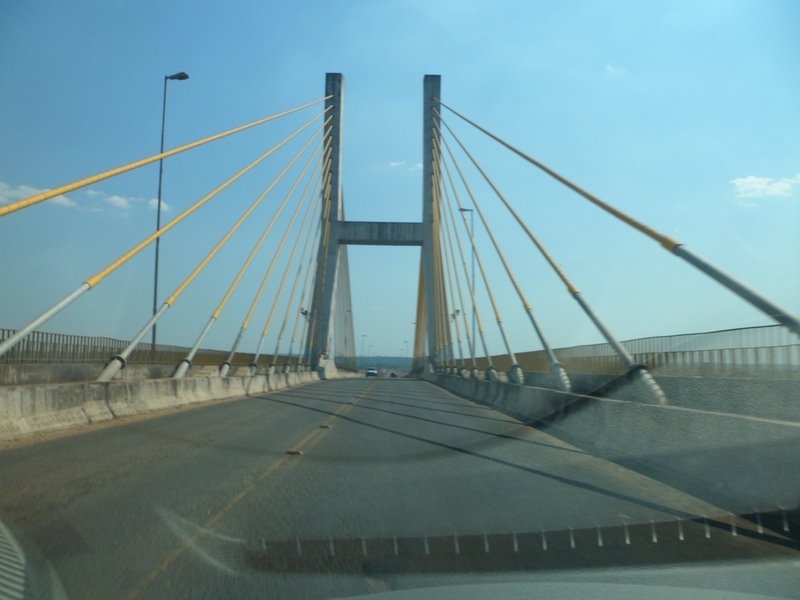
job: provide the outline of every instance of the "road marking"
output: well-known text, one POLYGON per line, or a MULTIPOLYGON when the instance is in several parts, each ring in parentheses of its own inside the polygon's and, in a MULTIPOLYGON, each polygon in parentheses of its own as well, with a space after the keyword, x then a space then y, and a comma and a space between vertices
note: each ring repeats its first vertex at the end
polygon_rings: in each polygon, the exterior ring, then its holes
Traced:
POLYGON ((635 401, 606 398, 596 398, 601 402, 624 404, 635 404, 643 408, 675 411, 697 413, 743 420, 773 424, 791 427, 800 427, 800 422, 794 421, 788 421, 741 414, 707 410, 703 409, 698 409, 680 406, 643 404, 635 401))
POLYGON ((320 426, 314 430, 294 448, 298 450, 302 445, 301 453, 307 452, 316 446, 327 431, 331 430, 332 423, 339 417, 347 413, 360 400, 375 387, 375 381, 361 390, 358 394, 346 402, 338 409, 320 426))
MULTIPOLYGON (((149 573, 131 590, 121 597, 121 600, 133 600, 151 583, 177 560, 191 546, 201 538, 247 495, 256 488, 255 483, 249 483, 238 493, 221 509, 214 515, 195 533, 191 536, 180 546, 167 555, 162 562, 149 573)), ((328 419, 329 423, 354 406, 356 402, 372 390, 376 383, 372 384, 364 388, 355 396, 349 400, 328 419)), ((290 459, 290 455, 287 453, 271 464, 258 476, 257 481, 262 481, 290 459)), ((307 444, 315 437, 321 437, 325 430, 316 427, 295 446, 295 451, 307 444)), ((395 551, 397 551, 396 543, 395 539, 395 551)))

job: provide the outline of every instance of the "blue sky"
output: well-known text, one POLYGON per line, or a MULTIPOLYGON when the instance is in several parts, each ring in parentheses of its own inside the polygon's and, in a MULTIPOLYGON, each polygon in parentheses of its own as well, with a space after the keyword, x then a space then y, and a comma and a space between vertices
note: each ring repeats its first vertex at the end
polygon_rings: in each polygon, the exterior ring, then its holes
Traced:
MULTIPOLYGON (((156 153, 159 143, 163 75, 187 70, 190 80, 169 83, 167 149, 323 96, 325 72, 342 72, 346 79, 343 181, 348 219, 415 221, 421 217, 421 104, 423 75, 442 75, 442 100, 609 202, 686 245, 796 313, 800 312, 800 42, 800 4, 793 1, 651 2, 418 1, 243 1, 239 2, 86 0, 77 3, 9 1, 0 6, 0 204, 156 153)), ((614 332, 624 338, 767 324, 769 320, 661 248, 574 196, 447 114, 448 119, 614 332)), ((0 328, 19 328, 153 230, 158 168, 154 165, 0 219, 0 328)), ((350 248, 356 335, 378 354, 398 354, 413 334, 419 251, 406 248, 350 248)), ((129 339, 146 322, 152 303, 152 252, 148 250, 41 329, 129 339)), ((302 122, 300 117, 260 128, 165 162, 164 195, 169 220, 302 122)), ((547 333, 556 347, 600 341, 564 290, 473 174, 474 181, 547 333)), ((256 179, 225 194, 163 240, 161 290, 171 293, 283 164, 282 157, 264 168, 256 179)), ((160 342, 191 345, 264 225, 250 224, 158 324, 160 342)), ((229 348, 261 276, 248 277, 205 345, 229 348)), ((539 347, 509 286, 498 277, 495 285, 516 352, 539 347)), ((241 349, 252 352, 270 307, 264 302, 241 349)), ((500 341, 483 301, 491 352, 500 353, 500 341)), ((499 266, 487 248, 487 262, 497 274, 499 266)))

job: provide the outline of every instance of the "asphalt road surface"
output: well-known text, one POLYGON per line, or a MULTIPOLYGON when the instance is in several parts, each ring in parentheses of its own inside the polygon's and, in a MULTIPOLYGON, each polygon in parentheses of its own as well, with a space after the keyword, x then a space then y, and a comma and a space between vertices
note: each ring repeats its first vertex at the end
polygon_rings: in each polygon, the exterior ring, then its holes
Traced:
POLYGON ((204 405, 6 445, 0 449, 0 516, 55 569, 70 599, 230 598, 336 598, 431 586, 510 581, 613 581, 751 591, 793 597, 800 588, 798 543, 783 536, 781 515, 763 515, 763 522, 727 515, 715 507, 651 479, 598 458, 498 412, 454 396, 428 383, 403 379, 352 379, 317 383, 264 396, 204 405))

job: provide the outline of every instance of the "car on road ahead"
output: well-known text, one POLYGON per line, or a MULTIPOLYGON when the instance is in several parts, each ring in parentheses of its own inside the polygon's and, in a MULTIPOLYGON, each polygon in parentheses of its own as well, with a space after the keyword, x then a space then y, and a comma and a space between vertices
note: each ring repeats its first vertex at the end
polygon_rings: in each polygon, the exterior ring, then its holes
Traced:
POLYGON ((373 367, 371 367, 366 370, 366 377, 378 377, 378 372, 377 368, 373 367))

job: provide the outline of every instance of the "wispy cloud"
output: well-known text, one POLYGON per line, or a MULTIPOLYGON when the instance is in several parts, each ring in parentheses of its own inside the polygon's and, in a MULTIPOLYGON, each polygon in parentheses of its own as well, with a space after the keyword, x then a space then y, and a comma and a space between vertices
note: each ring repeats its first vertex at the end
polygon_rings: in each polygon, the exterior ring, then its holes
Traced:
POLYGON ((743 198, 739 198, 736 203, 739 206, 745 208, 755 208, 759 205, 757 203, 743 198))
MULTIPOLYGON (((7 204, 33 196, 48 190, 40 189, 25 184, 14 187, 4 182, 0 181, 0 204, 7 204)), ((67 207, 74 207, 78 204, 64 195, 58 195, 47 202, 54 204, 67 207)))
POLYGON ((130 209, 130 203, 129 199, 118 195, 111 195, 103 197, 103 201, 113 207, 123 209, 130 209))
POLYGON ((623 68, 610 64, 606 64, 605 68, 605 72, 607 76, 612 77, 621 77, 627 75, 627 71, 623 68))
MULTIPOLYGON (((151 198, 148 202, 148 207, 153 210, 156 210, 158 207, 158 198, 151 198)), ((161 203, 161 208, 162 212, 170 211, 170 207, 162 198, 161 203)))
MULTIPOLYGON (((407 171, 412 172, 422 170, 422 163, 409 164, 407 161, 390 161, 387 166, 392 169, 398 169, 402 168, 407 171)), ((375 168, 380 169, 385 169, 384 164, 378 165, 376 163, 375 168)))
MULTIPOLYGON (((90 189, 85 192, 89 196, 98 199, 102 205, 106 205, 119 210, 123 216, 130 216, 125 212, 135 208, 135 204, 143 202, 143 198, 124 196, 117 194, 111 194, 95 189, 90 189)), ((157 200, 149 200, 147 205, 152 207, 157 200)))
POLYGON ((795 187, 800 185, 800 174, 793 177, 787 177, 776 179, 766 177, 750 176, 740 178, 736 178, 731 181, 735 189, 737 198, 749 198, 772 197, 778 196, 783 197, 787 197, 792 195, 795 187))
MULTIPOLYGON (((70 207, 74 207, 78 206, 78 204, 64 195, 59 195, 49 200, 48 202, 61 206, 70 207)), ((41 191, 46 191, 45 189, 41 191)))

